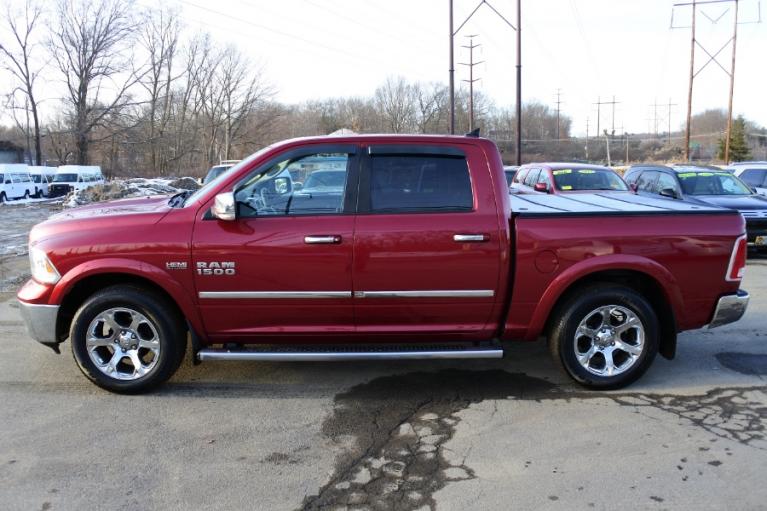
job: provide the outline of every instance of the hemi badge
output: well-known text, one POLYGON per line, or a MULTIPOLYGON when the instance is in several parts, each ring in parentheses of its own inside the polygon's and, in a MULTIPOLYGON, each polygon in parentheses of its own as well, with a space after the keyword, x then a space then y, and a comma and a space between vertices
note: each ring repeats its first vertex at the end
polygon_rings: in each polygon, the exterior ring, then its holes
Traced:
POLYGON ((172 261, 170 262, 166 262, 166 269, 172 270, 187 269, 187 262, 183 261, 172 261))

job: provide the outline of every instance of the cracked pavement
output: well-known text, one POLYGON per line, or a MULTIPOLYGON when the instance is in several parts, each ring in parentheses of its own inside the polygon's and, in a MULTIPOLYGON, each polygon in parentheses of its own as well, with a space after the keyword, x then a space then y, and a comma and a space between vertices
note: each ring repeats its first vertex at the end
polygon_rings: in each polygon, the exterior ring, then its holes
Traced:
POLYGON ((717 329, 681 334, 677 360, 657 359, 648 374, 630 388, 614 392, 585 392, 556 370, 543 344, 515 344, 504 360, 306 364, 298 363, 206 363, 194 368, 188 360, 166 388, 147 396, 115 396, 95 388, 80 375, 65 343, 61 357, 27 338, 11 296, 4 294, 0 308, 0 497, 4 509, 335 509, 724 509, 767 509, 767 436, 767 259, 750 260, 743 286, 753 298, 743 321, 717 329))

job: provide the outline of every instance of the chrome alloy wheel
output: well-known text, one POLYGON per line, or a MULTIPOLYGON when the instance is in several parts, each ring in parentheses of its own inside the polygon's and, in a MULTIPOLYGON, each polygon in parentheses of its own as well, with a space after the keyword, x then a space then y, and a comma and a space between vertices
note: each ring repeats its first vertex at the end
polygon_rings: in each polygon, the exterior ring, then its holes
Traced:
POLYGON ((593 375, 609 377, 623 373, 632 367, 637 361, 643 352, 645 343, 645 328, 641 321, 635 313, 626 307, 615 305, 607 305, 595 309, 585 316, 576 330, 574 338, 576 358, 583 368, 593 375))
POLYGON ((156 328, 147 317, 135 310, 128 308, 119 307, 106 310, 98 314, 90 323, 87 330, 86 347, 89 357, 99 371, 112 378, 123 380, 135 380, 149 373, 158 363, 160 352, 160 338, 156 328))

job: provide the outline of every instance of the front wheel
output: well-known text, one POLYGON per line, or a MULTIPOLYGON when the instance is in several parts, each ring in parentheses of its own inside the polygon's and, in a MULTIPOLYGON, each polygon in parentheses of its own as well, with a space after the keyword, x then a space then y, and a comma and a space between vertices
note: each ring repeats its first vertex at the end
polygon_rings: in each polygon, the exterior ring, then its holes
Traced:
POLYGON ((7 202, 7 197, 5 193, 6 192, 1 192, 0 195, 0 203, 4 203, 7 202))
POLYGON ((549 344, 552 355, 559 363, 566 373, 579 383, 591 389, 615 389, 625 387, 638 379, 648 369, 657 353, 659 344, 659 323, 656 313, 646 299, 631 288, 610 284, 598 284, 584 289, 567 300, 557 311, 558 317, 551 330, 549 344))
POLYGON ((25 190, 25 193, 23 198, 25 199, 29 199, 30 198, 30 194, 29 190, 25 190))
POLYGON ((186 346, 186 332, 174 309, 161 297, 146 290, 131 286, 113 286, 97 293, 87 299, 77 312, 72 322, 70 338, 73 355, 83 374, 100 387, 116 393, 134 394, 151 390, 171 377, 183 359, 186 346))

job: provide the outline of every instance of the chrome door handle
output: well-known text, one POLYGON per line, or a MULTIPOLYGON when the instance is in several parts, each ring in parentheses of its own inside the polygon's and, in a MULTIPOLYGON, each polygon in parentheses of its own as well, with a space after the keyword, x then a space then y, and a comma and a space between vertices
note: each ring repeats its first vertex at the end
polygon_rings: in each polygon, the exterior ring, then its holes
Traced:
POLYGON ((307 244, 337 244, 341 242, 342 238, 340 235, 309 235, 304 237, 304 242, 307 244))
POLYGON ((456 234, 453 236, 453 240, 460 243, 471 242, 484 242, 488 240, 488 236, 484 234, 456 234))

